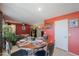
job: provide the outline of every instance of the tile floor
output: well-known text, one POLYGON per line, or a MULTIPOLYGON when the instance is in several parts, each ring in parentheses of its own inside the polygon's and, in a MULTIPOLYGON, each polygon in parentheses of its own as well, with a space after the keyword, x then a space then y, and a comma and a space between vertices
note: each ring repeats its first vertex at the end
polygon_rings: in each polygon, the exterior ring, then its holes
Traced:
MULTIPOLYGON (((53 56, 76 56, 68 52, 58 48, 54 48, 54 51, 53 56)), ((11 51, 11 53, 12 53, 20 49, 21 48, 19 48, 16 46, 14 46, 11 51)))
POLYGON ((53 56, 76 56, 64 50, 58 48, 54 48, 54 52, 53 56))
MULTIPOLYGON (((54 51, 53 56, 75 56, 75 55, 63 50, 58 48, 54 48, 54 51)), ((16 46, 13 46, 12 51, 11 49, 11 53, 15 52, 16 51, 21 49, 16 46)), ((9 56, 7 53, 3 52, 3 56, 9 56)))

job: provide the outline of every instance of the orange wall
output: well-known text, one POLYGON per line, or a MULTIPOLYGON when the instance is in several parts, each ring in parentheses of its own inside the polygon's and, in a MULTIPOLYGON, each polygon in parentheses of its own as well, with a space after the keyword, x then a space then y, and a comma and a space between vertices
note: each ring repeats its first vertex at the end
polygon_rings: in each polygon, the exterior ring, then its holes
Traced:
POLYGON ((64 15, 56 17, 52 17, 48 19, 46 19, 44 23, 47 24, 54 23, 52 22, 65 19, 78 18, 79 18, 79 11, 78 11, 64 15))

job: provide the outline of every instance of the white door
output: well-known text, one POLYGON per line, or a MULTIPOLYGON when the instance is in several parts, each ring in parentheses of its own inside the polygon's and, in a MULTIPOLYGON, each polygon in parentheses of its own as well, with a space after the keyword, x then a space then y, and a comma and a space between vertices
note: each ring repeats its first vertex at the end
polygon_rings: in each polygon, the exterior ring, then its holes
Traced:
POLYGON ((68 51, 68 20, 62 20, 60 21, 56 21, 55 24, 55 47, 57 47, 65 50, 68 51))

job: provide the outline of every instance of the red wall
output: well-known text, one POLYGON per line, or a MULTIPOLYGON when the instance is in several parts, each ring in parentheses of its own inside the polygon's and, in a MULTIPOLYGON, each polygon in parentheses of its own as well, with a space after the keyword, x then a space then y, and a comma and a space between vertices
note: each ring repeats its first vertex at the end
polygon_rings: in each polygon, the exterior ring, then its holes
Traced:
POLYGON ((49 29, 45 29, 44 32, 44 34, 48 35, 48 44, 54 43, 55 38, 54 33, 55 35, 54 31, 55 33, 54 29, 54 25, 52 25, 49 29))
POLYGON ((20 24, 15 24, 16 26, 16 34, 18 35, 22 34, 22 25, 20 24))
MULTIPOLYGON (((79 55, 79 27, 77 28, 69 28, 69 32, 70 36, 68 39, 68 47, 69 51, 75 54, 79 55)), ((71 13, 64 15, 60 16, 48 19, 45 20, 45 25, 48 24, 55 23, 53 22, 57 21, 61 20, 66 19, 70 20, 74 18, 78 18, 79 20, 79 11, 71 13)))
POLYGON ((26 30, 24 31, 22 31, 22 26, 24 26, 20 23, 10 23, 8 24, 12 24, 16 25, 16 35, 25 34, 30 34, 30 25, 26 24, 25 25, 26 30))
POLYGON ((22 31, 22 24, 16 24, 16 33, 17 35, 24 34, 30 34, 30 25, 26 24, 25 23, 26 30, 24 31, 22 31))
POLYGON ((26 25, 26 33, 30 34, 30 25, 26 25))
POLYGON ((7 23, 16 25, 16 33, 17 35, 24 34, 30 34, 30 25, 26 24, 25 23, 26 30, 24 31, 22 31, 22 23, 18 21, 17 21, 10 17, 6 15, 4 15, 4 19, 6 20, 3 20, 7 23))
POLYGON ((79 55, 79 27, 77 28, 69 28, 69 34, 70 34, 69 38, 68 42, 69 41, 68 47, 70 47, 68 49, 69 51, 78 55, 79 55))
POLYGON ((56 17, 53 17, 45 20, 45 24, 49 24, 59 20, 68 19, 70 20, 72 18, 79 18, 79 11, 75 12, 64 15, 56 17))

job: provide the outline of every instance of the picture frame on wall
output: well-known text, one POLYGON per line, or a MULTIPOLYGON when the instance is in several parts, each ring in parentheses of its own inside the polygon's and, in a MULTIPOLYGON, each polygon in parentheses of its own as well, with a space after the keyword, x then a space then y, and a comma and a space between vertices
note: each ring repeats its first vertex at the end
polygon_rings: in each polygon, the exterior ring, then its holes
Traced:
POLYGON ((79 20, 77 18, 69 20, 69 27, 78 27, 79 25, 79 20))
POLYGON ((22 31, 25 31, 26 30, 25 25, 26 24, 23 24, 22 29, 22 31))

